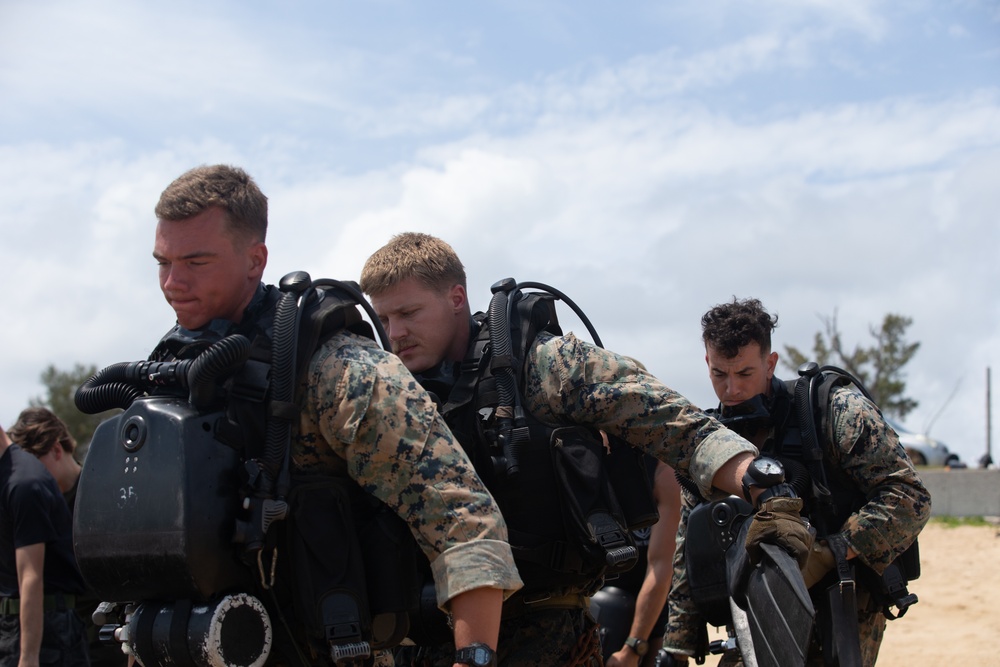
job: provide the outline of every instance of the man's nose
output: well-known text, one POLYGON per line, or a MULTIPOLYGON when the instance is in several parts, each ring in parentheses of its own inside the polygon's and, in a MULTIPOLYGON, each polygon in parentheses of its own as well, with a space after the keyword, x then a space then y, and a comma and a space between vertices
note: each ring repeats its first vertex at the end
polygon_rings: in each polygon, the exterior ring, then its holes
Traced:
POLYGON ((163 290, 175 290, 182 287, 186 284, 186 280, 183 274, 183 270, 179 267, 175 265, 169 265, 171 266, 161 267, 161 285, 163 290))
POLYGON ((735 378, 728 378, 726 381, 726 394, 727 398, 731 399, 739 397, 741 387, 735 378))
POLYGON ((388 336, 391 341, 396 341, 405 337, 405 328, 402 323, 398 318, 393 318, 389 317, 384 327, 388 336))

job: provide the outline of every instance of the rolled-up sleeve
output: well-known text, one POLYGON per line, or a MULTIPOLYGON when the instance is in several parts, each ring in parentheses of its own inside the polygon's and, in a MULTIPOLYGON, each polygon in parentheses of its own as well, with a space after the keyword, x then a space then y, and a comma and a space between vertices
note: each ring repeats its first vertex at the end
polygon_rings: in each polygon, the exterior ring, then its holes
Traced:
POLYGON ((694 479, 703 496, 726 495, 713 490, 712 482, 719 469, 731 458, 743 452, 757 453, 756 447, 692 404, 684 397, 638 366, 633 360, 582 341, 570 333, 560 337, 540 336, 536 345, 529 351, 526 378, 527 407, 539 418, 554 423, 570 422, 594 426, 619 437, 694 479))

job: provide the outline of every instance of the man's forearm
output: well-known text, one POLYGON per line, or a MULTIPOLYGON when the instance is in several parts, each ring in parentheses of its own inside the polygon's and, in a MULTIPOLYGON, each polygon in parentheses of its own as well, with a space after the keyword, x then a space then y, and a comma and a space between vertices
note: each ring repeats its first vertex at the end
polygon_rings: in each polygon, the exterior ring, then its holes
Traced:
POLYGON ((26 593, 23 589, 21 592, 19 616, 20 628, 21 666, 38 665, 43 632, 44 610, 44 598, 43 587, 39 586, 37 591, 26 593))
POLYGON ((461 648, 477 642, 486 644, 495 650, 497 646, 503 598, 503 591, 497 588, 483 587, 467 591, 452 598, 449 604, 454 626, 454 639, 456 648, 461 648))
POLYGON ((44 612, 44 586, 42 572, 44 564, 44 543, 16 549, 20 604, 19 610, 21 667, 38 665, 43 632, 44 612))
MULTIPOLYGON (((754 454, 746 451, 731 458, 719 468, 712 480, 712 485, 725 492, 742 497, 742 483, 743 477, 749 467, 750 463, 754 458, 754 454)), ((751 492, 756 496, 763 492, 760 488, 754 487, 751 492)))
POLYGON ((636 607, 630 632, 630 636, 645 639, 649 638, 666 602, 669 586, 670 574, 669 570, 665 575, 652 569, 644 581, 636 602, 636 607))

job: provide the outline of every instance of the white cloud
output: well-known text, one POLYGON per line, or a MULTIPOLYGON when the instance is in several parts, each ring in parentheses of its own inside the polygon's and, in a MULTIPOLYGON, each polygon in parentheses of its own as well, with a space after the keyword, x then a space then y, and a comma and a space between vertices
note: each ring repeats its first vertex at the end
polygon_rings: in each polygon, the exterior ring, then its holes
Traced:
MULTIPOLYGON (((0 419, 7 424, 39 389, 36 378, 46 364, 108 363, 144 357, 171 320, 150 259, 155 199, 169 180, 196 163, 231 162, 247 167, 270 197, 269 281, 300 267, 317 276, 356 279, 365 258, 396 232, 413 229, 438 234, 453 244, 467 264, 474 303, 485 306, 490 283, 505 276, 551 283, 581 303, 610 347, 638 358, 701 405, 714 402, 703 367, 698 320, 707 307, 736 295, 759 297, 782 317, 777 340, 802 347, 836 308, 844 331, 860 343, 888 311, 913 316, 912 339, 923 343, 909 370, 910 390, 922 405, 909 424, 918 430, 962 377, 959 393, 934 424, 934 433, 973 461, 982 430, 981 379, 985 365, 998 366, 998 201, 993 174, 1000 172, 1000 95, 995 79, 948 93, 855 95, 796 102, 750 100, 748 90, 759 83, 779 92, 789 71, 816 75, 845 32, 879 42, 888 28, 879 4, 770 2, 746 8, 765 12, 742 33, 698 48, 662 47, 615 58, 599 58, 490 84, 442 84, 449 74, 479 66, 448 46, 413 42, 385 54, 288 42, 314 27, 284 22, 272 33, 246 19, 223 27, 219 14, 194 22, 181 11, 151 31, 142 27, 153 17, 109 2, 85 17, 76 3, 48 4, 47 14, 21 11, 12 24, 51 30, 37 46, 21 37, 0 53, 0 85, 18 93, 1 118, 47 116, 63 103, 70 141, 47 126, 0 142, 0 272, 8 290, 0 419), (433 85, 394 88, 396 74, 418 72, 398 61, 431 52, 446 69, 419 73, 433 85), (389 137, 412 142, 362 167, 347 157, 390 144, 389 137), (71 130, 89 119, 111 140, 71 130), (232 127, 219 131, 202 121, 209 117, 229 117, 232 127), (59 68, 71 56, 79 59, 68 78, 59 68), (90 28, 82 38, 69 29, 75 24, 90 28), (35 70, 13 70, 37 58, 35 70)), ((464 34, 471 49, 489 41, 489 35, 464 34)))

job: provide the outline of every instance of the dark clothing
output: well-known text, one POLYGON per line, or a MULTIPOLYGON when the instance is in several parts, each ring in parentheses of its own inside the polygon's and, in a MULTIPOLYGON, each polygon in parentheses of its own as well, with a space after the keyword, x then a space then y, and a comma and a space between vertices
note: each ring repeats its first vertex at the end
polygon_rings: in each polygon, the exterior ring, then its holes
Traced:
POLYGON ((0 616, 0 667, 17 666, 20 656, 20 619, 15 610, 19 608, 19 590, 16 563, 16 549, 44 542, 45 550, 43 578, 46 602, 40 660, 41 664, 71 667, 89 664, 85 635, 82 621, 67 603, 85 588, 72 551, 72 528, 70 512, 54 478, 37 458, 16 445, 11 445, 0 458, 0 596, 7 601, 0 616))
POLYGON ((72 524, 69 510, 55 480, 37 457, 12 444, 0 459, 0 596, 18 598, 18 582, 15 551, 19 548, 41 543, 45 543, 44 580, 46 594, 59 592, 77 594, 85 590, 83 580, 76 565, 72 547, 72 524))
MULTIPOLYGON (((86 667, 91 664, 88 658, 87 641, 84 625, 80 618, 73 609, 52 609, 44 611, 43 626, 43 640, 39 655, 40 665, 55 667, 86 667)), ((19 616, 12 614, 0 615, 0 667, 17 667, 20 656, 20 629, 19 616)))

